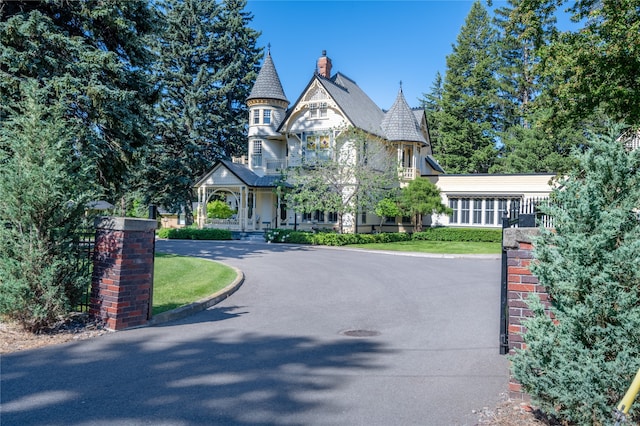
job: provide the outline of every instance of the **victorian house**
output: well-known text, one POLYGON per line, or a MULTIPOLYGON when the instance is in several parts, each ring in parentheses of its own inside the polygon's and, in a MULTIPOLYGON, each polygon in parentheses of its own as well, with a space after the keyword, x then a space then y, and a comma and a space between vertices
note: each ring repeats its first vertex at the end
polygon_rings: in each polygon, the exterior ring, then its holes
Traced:
MULTIPOLYGON (((329 211, 318 211, 311 213, 297 213, 286 206, 276 190, 284 169, 309 163, 319 164, 333 155, 336 139, 342 130, 351 127, 356 128, 378 141, 383 141, 391 155, 397 155, 401 182, 444 173, 437 162, 433 159, 425 113, 423 109, 411 109, 405 99, 401 88, 393 105, 386 112, 376 105, 354 80, 338 72, 332 74, 332 60, 323 52, 317 63, 317 68, 306 87, 292 106, 286 96, 270 53, 268 52, 247 102, 249 113, 247 157, 218 161, 213 167, 195 186, 198 195, 197 222, 200 227, 220 227, 241 231, 255 231, 270 228, 291 228, 302 229, 335 227, 337 220, 336 213, 329 211), (237 213, 231 219, 211 219, 206 217, 206 204, 213 199, 222 199, 237 213)), ((370 232, 380 219, 366 211, 346 220, 346 232, 370 232)), ((402 230, 404 225, 400 217, 387 223, 389 230, 402 230)))

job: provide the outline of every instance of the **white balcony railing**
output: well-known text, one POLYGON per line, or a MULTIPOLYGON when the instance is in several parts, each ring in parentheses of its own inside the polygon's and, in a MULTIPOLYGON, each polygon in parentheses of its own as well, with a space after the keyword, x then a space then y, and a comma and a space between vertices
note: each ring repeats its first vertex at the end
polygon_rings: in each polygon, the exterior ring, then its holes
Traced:
POLYGON ((284 159, 272 160, 274 159, 269 159, 265 161, 266 169, 266 174, 277 174, 281 172, 282 170, 286 168, 286 160, 284 159))
POLYGON ((406 167, 402 169, 402 179, 405 180, 414 180, 416 176, 416 169, 414 168, 408 168, 406 167))

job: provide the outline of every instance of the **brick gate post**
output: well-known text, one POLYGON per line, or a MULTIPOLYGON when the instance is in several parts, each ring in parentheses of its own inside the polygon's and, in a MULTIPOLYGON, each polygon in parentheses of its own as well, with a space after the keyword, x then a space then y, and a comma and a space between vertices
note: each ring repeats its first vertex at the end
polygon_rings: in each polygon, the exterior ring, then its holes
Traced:
MULTIPOLYGON (((503 247, 507 253, 508 331, 509 353, 514 354, 516 350, 527 349, 523 340, 523 335, 527 331, 522 322, 534 315, 529 308, 527 300, 531 294, 536 294, 544 304, 548 307, 550 303, 548 294, 546 289, 540 285, 537 277, 531 273, 530 266, 533 259, 533 250, 532 237, 539 235, 539 228, 509 228, 503 230, 503 247)), ((530 397, 523 390, 520 384, 510 373, 509 390, 510 399, 528 401, 530 397)))
POLYGON ((107 329, 118 330, 144 325, 151 319, 152 313, 153 276, 155 243, 155 231, 157 224, 155 220, 109 217, 96 219, 96 235, 90 306, 90 314, 102 319, 107 329))

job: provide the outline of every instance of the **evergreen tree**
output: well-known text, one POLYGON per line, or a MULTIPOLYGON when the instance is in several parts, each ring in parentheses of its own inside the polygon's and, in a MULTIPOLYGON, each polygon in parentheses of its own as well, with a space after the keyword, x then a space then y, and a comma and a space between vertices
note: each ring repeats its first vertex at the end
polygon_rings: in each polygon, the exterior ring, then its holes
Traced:
POLYGON ((439 135, 439 125, 438 114, 442 112, 443 90, 443 81, 442 76, 438 70, 435 77, 429 92, 424 94, 421 103, 426 115, 431 143, 434 145, 438 145, 439 135))
POLYGON ((415 226, 415 232, 422 232, 423 215, 442 214, 450 214, 451 210, 442 203, 440 191, 436 185, 426 179, 419 178, 411 181, 407 186, 402 188, 400 195, 400 204, 401 208, 407 215, 411 216, 415 226))
POLYGON ((75 307, 83 290, 89 285, 90 278, 84 268, 79 268, 80 248, 75 239, 79 228, 92 217, 85 217, 86 204, 95 198, 93 168, 85 163, 89 160, 75 149, 83 124, 78 120, 68 121, 68 105, 61 103, 50 105, 59 88, 49 87, 38 90, 39 81, 22 81, 20 87, 26 97, 12 108, 2 108, 3 123, 0 127, 0 163, 3 167, 0 182, 0 314, 16 319, 26 328, 38 332, 75 307))
MULTIPOLYGON (((551 105, 555 108, 553 118, 557 121, 580 121, 601 113, 615 122, 624 122, 636 128, 640 123, 640 97, 638 93, 640 85, 640 2, 636 0, 615 0, 605 1, 584 0, 575 2, 573 9, 573 19, 577 22, 585 22, 585 26, 577 31, 568 31, 561 34, 557 41, 542 52, 545 63, 545 74, 552 84, 551 89, 551 105)), ((590 120, 598 121, 597 117, 590 120)))
POLYGON ((433 114, 433 121, 437 123, 438 135, 433 147, 434 156, 448 173, 478 173, 487 172, 495 160, 496 154, 496 133, 499 129, 496 74, 498 67, 496 56, 497 33, 492 26, 488 13, 478 0, 473 4, 469 14, 453 48, 453 53, 447 56, 447 65, 440 111, 433 114))
POLYGON ((150 139, 148 111, 155 99, 153 88, 145 73, 153 59, 147 48, 147 38, 152 32, 156 22, 145 1, 137 0, 116 2, 91 0, 74 1, 54 0, 3 2, 0 6, 0 101, 3 105, 15 105, 21 101, 23 82, 29 78, 37 80, 40 87, 50 87, 48 103, 58 104, 59 96, 65 96, 66 112, 62 117, 65 121, 77 123, 78 138, 74 140, 74 149, 95 164, 96 180, 101 184, 108 199, 112 201, 121 196, 128 186, 132 169, 136 166, 150 139))
MULTIPOLYGON (((534 261, 530 267, 550 296, 549 313, 536 298, 530 303, 534 316, 524 324, 527 330, 523 337, 526 347, 512 358, 514 375, 542 409, 572 424, 604 424, 610 422, 612 412, 634 377, 640 357, 640 218, 638 214, 640 203, 640 150, 628 152, 614 133, 607 137, 593 138, 588 149, 577 157, 578 164, 552 193, 551 205, 544 210, 553 218, 554 230, 541 230, 541 236, 534 241, 534 261)), ((631 414, 636 421, 640 418, 636 409, 631 414)))
POLYGON ((521 0, 508 0, 507 6, 497 9, 495 21, 501 32, 499 50, 501 67, 499 71, 501 81, 500 90, 500 96, 503 101, 502 115, 505 129, 515 125, 527 128, 531 127, 529 117, 531 104, 541 89, 538 74, 538 66, 540 62, 539 49, 549 44, 557 32, 555 24, 555 0, 545 0, 527 1, 521 0))
POLYGON ((158 139, 155 152, 149 157, 147 179, 150 184, 147 198, 176 212, 184 209, 190 219, 193 199, 193 186, 197 179, 210 169, 216 160, 241 154, 246 146, 247 109, 245 103, 256 76, 261 52, 255 45, 259 34, 248 26, 252 16, 243 11, 246 1, 229 0, 221 3, 202 0, 167 0, 159 5, 166 24, 156 46, 157 51, 161 54, 156 67, 156 77, 161 90, 161 98, 156 109, 158 139))
POLYGON ((500 48, 500 90, 502 125, 503 129, 500 133, 501 153, 491 172, 521 173, 540 172, 563 172, 571 168, 573 160, 571 153, 573 148, 585 143, 583 125, 574 122, 558 121, 552 124, 553 100, 549 96, 549 79, 543 77, 544 64, 540 53, 556 41, 558 33, 555 23, 556 2, 552 0, 538 0, 532 1, 510 0, 507 6, 496 10, 496 23, 501 31, 500 48))

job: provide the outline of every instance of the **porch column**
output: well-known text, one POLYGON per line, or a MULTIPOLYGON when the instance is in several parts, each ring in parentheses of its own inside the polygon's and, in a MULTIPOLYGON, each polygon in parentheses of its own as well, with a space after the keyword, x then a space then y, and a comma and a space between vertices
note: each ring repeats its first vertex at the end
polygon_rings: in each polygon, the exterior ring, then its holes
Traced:
POLYGON ((201 210, 203 195, 202 196, 203 190, 203 186, 198 187, 198 203, 197 212, 198 222, 198 226, 201 230, 203 227, 203 222, 202 217, 201 210))
POLYGON ((240 221, 240 227, 243 232, 246 231, 247 226, 248 204, 246 187, 241 185, 240 189, 239 204, 240 204, 238 213, 238 217, 240 221))

